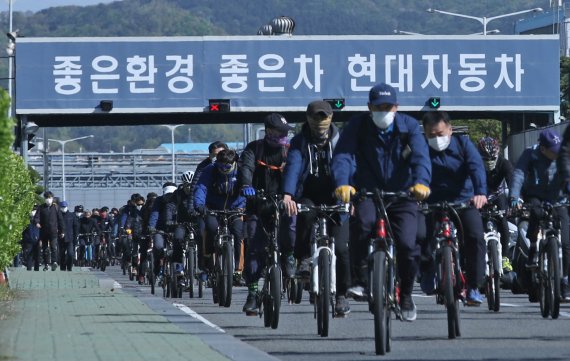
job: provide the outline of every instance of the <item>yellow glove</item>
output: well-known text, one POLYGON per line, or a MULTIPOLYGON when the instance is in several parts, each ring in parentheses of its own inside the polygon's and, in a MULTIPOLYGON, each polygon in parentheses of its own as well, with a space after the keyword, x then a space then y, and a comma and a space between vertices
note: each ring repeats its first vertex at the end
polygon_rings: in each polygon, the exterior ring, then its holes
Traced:
POLYGON ((418 201, 420 201, 424 200, 430 196, 431 191, 429 187, 419 183, 416 184, 410 188, 410 191, 418 201))
POLYGON ((354 187, 348 185, 344 185, 336 188, 334 193, 336 197, 344 203, 349 203, 350 201, 351 196, 355 194, 356 191, 354 187))

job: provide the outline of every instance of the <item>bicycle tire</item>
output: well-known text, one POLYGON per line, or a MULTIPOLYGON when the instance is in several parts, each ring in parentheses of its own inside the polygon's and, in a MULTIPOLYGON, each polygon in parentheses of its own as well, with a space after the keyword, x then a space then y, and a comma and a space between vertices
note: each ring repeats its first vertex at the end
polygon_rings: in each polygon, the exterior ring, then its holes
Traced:
POLYGON ((221 305, 225 307, 230 307, 232 299, 233 276, 234 264, 234 257, 233 248, 230 243, 226 243, 223 247, 223 284, 225 296, 225 302, 221 305))
POLYGON ((297 283, 296 284, 296 297, 294 301, 295 304, 299 304, 301 303, 304 289, 304 283, 302 279, 296 279, 297 283))
POLYGON ((171 291, 170 298, 178 298, 179 294, 178 285, 178 276, 176 272, 175 264, 173 262, 169 263, 170 269, 170 282, 171 286, 170 287, 171 291))
POLYGON ((452 249, 449 245, 442 248, 442 283, 445 305, 447 310, 448 336, 449 339, 454 339, 457 335, 456 325, 458 317, 458 302, 456 302, 455 293, 454 271, 452 249))
POLYGON ((559 250, 558 239, 555 237, 549 237, 548 240, 547 257, 548 255, 548 277, 550 285, 551 294, 551 315, 552 319, 557 319, 559 315, 560 309, 560 286, 561 282, 560 275, 559 250))
POLYGON ((297 280, 294 278, 290 278, 285 280, 285 285, 286 285, 285 289, 287 297, 287 300, 289 304, 293 304, 294 303, 296 299, 297 287, 296 288, 297 280))
POLYGON ((106 248, 104 247, 102 247, 100 251, 100 256, 99 254, 100 262, 100 268, 102 272, 105 272, 107 264, 107 255, 106 248))
MULTIPOLYGON (((216 290, 219 307, 225 305, 226 299, 226 288, 224 284, 223 269, 223 264, 224 258, 222 257, 222 253, 220 253, 217 257, 216 282, 217 291, 216 290)), ((224 251, 222 250, 219 251, 222 252, 224 251)))
POLYGON ((186 255, 187 259, 187 276, 186 278, 188 287, 189 295, 190 298, 194 298, 194 281, 196 276, 195 267, 195 251, 194 247, 190 247, 186 255))
POLYGON ((388 334, 386 320, 386 314, 388 311, 385 304, 386 294, 386 254, 382 249, 373 253, 372 276, 372 305, 371 305, 374 318, 375 351, 377 355, 385 355, 387 351, 387 338, 388 334))
MULTIPOLYGON (((262 307, 259 312, 263 313, 264 327, 271 327, 271 320, 273 316, 272 313, 271 301, 270 299, 271 297, 269 293, 269 286, 264 284, 264 286, 260 295, 261 301, 260 303, 262 307)), ((269 282, 269 276, 265 282, 269 282)))
POLYGON ((270 272, 269 278, 270 282, 269 288, 270 294, 270 299, 272 311, 272 315, 270 324, 272 329, 277 329, 279 322, 281 301, 282 279, 282 274, 281 269, 277 264, 270 272))
POLYGON ((151 294, 154 295, 155 293, 155 284, 154 263, 154 256, 152 252, 151 253, 147 255, 147 263, 148 281, 150 285, 151 289, 151 294))
POLYGON ((486 297, 488 302, 488 309, 491 311, 498 312, 500 308, 500 267, 498 251, 498 242, 495 240, 491 240, 488 244, 488 266, 488 274, 486 282, 487 293, 486 297))
POLYGON ((319 277, 319 293, 316 298, 317 310, 317 318, 319 335, 322 337, 328 337, 329 325, 329 307, 331 299, 330 289, 331 291, 331 265, 330 267, 331 261, 328 250, 322 249, 319 254, 318 258, 319 272, 318 279, 319 277))
POLYGON ((200 280, 198 282, 198 298, 203 298, 203 290, 205 282, 204 282, 200 280))
MULTIPOLYGON (((548 250, 540 253, 539 258, 539 267, 536 271, 536 276, 538 280, 538 296, 541 315, 544 318, 548 318, 550 314, 551 310, 550 283, 548 279, 548 256, 547 254, 548 250)), ((549 245, 543 246, 547 249, 549 245)))

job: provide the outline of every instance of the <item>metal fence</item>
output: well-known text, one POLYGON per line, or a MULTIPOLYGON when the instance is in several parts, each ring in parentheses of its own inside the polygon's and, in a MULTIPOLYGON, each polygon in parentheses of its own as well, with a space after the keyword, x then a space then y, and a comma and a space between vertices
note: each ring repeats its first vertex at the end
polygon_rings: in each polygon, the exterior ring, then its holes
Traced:
POLYGON ((532 129, 519 133, 511 135, 507 138, 507 152, 509 160, 515 165, 522 152, 526 149, 538 143, 539 133, 543 130, 549 128, 556 130, 560 134, 561 138, 567 126, 570 122, 566 121, 567 122, 563 122, 542 128, 532 129))

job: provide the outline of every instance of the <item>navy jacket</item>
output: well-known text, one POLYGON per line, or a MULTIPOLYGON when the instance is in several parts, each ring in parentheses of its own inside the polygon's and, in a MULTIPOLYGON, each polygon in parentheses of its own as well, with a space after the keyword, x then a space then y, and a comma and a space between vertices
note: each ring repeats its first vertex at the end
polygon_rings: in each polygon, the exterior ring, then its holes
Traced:
POLYGON ((237 179, 237 169, 228 174, 224 174, 218 171, 213 163, 204 169, 196 186, 194 197, 194 205, 196 208, 204 206, 210 209, 221 210, 244 208, 246 199, 240 194, 240 190, 237 179))
POLYGON ((148 225, 150 228, 154 228, 165 231, 168 231, 170 227, 177 225, 182 222, 189 222, 192 214, 194 210, 192 205, 191 196, 185 194, 183 187, 179 187, 176 191, 156 198, 150 215, 148 225))
POLYGON ((68 243, 70 242, 76 244, 78 236, 79 230, 79 218, 73 212, 67 211, 69 212, 62 212, 62 215, 64 223, 64 243, 68 243))
POLYGON ((24 230, 22 233, 22 240, 24 244, 29 244, 34 245, 38 243, 40 230, 36 227, 36 223, 31 219, 29 224, 28 225, 24 230))
MULTIPOLYGON (((284 168, 283 181, 283 192, 290 195, 297 199, 301 197, 303 193, 303 185, 310 173, 310 152, 309 148, 311 143, 310 138, 310 131, 305 123, 302 128, 301 132, 293 137, 291 141, 287 156, 287 162, 284 168)), ((333 124, 331 124, 332 131, 331 136, 325 145, 333 151, 339 138, 339 132, 337 127, 333 124)))
POLYGON ((472 142, 465 136, 452 136, 448 148, 440 152, 436 151, 430 147, 429 152, 432 168, 432 180, 430 184, 431 194, 427 201, 431 203, 443 201, 454 202, 464 202, 468 201, 475 195, 487 195, 486 173, 481 156, 472 142))
POLYGON ((518 160, 513 173, 512 182, 510 186, 510 197, 515 198, 521 198, 521 194, 524 198, 535 197, 541 200, 553 202, 558 201, 561 197, 561 179, 558 175, 556 162, 545 157, 541 152, 538 146, 525 149, 518 160))
POLYGON ((332 169, 335 186, 352 185, 359 189, 365 188, 370 189, 378 188, 387 191, 403 191, 417 183, 429 185, 431 178, 431 165, 428 155, 428 147, 417 120, 405 114, 397 113, 394 120, 391 133, 384 138, 379 129, 375 126, 369 113, 363 113, 352 118, 343 129, 334 152, 332 169))

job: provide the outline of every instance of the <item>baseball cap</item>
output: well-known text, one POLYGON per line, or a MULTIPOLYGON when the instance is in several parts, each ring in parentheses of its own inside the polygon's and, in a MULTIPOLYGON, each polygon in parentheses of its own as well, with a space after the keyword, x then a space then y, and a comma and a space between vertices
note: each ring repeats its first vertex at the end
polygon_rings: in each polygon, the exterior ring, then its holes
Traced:
POLYGON ((280 114, 277 113, 273 113, 268 115, 264 118, 264 124, 266 128, 268 128, 275 129, 284 133, 288 132, 290 130, 294 129, 293 127, 289 125, 284 117, 280 114))
POLYGON ((66 201, 62 201, 59 203, 60 207, 68 207, 68 202, 66 201))
POLYGON ((539 135, 539 144, 549 150, 555 153, 559 152, 561 145, 561 139, 559 134, 555 130, 551 129, 544 129, 539 135))
POLYGON ((310 103, 309 104, 306 112, 308 116, 313 117, 318 114, 322 114, 327 117, 333 114, 333 112, 332 108, 329 103, 321 100, 317 100, 310 103))
POLYGON ((371 88, 369 95, 369 103, 373 105, 388 104, 397 104, 397 96, 396 91, 393 87, 389 85, 384 83, 380 83, 371 88))

